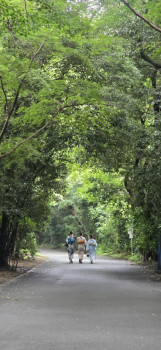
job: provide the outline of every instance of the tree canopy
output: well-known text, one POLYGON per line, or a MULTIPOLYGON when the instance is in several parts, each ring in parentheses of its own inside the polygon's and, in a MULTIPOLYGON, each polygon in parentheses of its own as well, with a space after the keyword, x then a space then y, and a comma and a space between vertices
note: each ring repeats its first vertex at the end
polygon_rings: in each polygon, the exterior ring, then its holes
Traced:
POLYGON ((129 251, 128 227, 134 226, 134 250, 148 257, 156 257, 158 240, 161 225, 160 184, 161 169, 160 152, 161 147, 160 136, 161 129, 160 120, 160 80, 161 59, 160 34, 161 30, 160 1, 156 0, 142 2, 135 0, 131 2, 112 0, 107 1, 25 0, 2 0, 0 12, 0 164, 1 185, 0 206, 0 265, 6 265, 10 254, 19 253, 20 242, 31 233, 36 234, 38 241, 46 240, 60 244, 71 227, 77 231, 81 228, 85 234, 94 233, 99 241, 116 250, 129 251))

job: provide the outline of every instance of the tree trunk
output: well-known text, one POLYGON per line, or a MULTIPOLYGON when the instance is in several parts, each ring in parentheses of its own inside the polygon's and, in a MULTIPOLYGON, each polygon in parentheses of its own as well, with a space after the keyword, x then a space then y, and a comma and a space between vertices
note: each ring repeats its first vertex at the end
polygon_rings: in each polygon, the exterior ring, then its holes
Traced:
POLYGON ((9 267, 8 260, 8 256, 0 256, 0 267, 9 267))
POLYGON ((8 215, 4 212, 2 214, 2 224, 0 230, 0 266, 4 267, 5 265, 7 268, 8 264, 8 255, 9 255, 7 247, 8 247, 8 238, 9 240, 8 233, 9 223, 9 219, 8 215))

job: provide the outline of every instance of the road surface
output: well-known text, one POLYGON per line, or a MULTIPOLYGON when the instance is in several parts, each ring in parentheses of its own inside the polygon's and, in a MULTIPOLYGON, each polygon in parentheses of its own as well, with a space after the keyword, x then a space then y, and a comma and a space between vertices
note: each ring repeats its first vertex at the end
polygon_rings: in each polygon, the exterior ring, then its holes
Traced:
POLYGON ((49 256, 50 260, 22 276, 15 279, 6 284, 1 285, 0 302, 0 350, 7 350, 101 350, 157 350, 161 348, 161 283, 152 282, 140 268, 126 261, 111 259, 107 257, 97 257, 94 265, 90 264, 87 256, 82 264, 78 263, 77 255, 75 255, 73 264, 68 263, 67 252, 44 251, 44 254, 49 256))

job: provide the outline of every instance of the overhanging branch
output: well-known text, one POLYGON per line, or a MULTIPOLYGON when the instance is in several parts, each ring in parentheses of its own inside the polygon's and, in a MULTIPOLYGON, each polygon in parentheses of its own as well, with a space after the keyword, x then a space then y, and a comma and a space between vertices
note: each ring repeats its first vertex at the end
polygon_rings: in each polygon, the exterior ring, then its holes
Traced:
POLYGON ((140 18, 145 22, 152 28, 157 31, 161 33, 161 28, 158 27, 152 23, 142 15, 138 12, 125 0, 121 0, 136 16, 140 18))
POLYGON ((75 104, 67 105, 60 107, 53 117, 46 123, 40 128, 37 130, 32 134, 28 137, 20 142, 16 145, 8 152, 0 155, 0 159, 4 158, 10 155, 11 154, 18 148, 23 144, 30 140, 36 136, 41 132, 45 130, 52 122, 55 117, 65 109, 67 108, 76 107, 84 105, 93 105, 89 103, 78 103, 80 104, 75 104))
MULTIPOLYGON (((31 56, 30 64, 29 64, 27 72, 26 72, 20 81, 16 92, 15 97, 12 104, 11 108, 8 112, 8 114, 3 127, 2 131, 0 135, 0 143, 2 142, 3 138, 4 135, 7 129, 8 124, 10 119, 12 116, 15 109, 16 108, 19 95, 22 85, 26 77, 30 70, 32 64, 36 57, 39 53, 44 45, 45 41, 44 39, 43 41, 40 45, 38 49, 32 57, 31 56)), ((3 84, 1 79, 1 84, 3 92, 5 94, 6 104, 7 102, 7 97, 5 92, 4 89, 3 84)))

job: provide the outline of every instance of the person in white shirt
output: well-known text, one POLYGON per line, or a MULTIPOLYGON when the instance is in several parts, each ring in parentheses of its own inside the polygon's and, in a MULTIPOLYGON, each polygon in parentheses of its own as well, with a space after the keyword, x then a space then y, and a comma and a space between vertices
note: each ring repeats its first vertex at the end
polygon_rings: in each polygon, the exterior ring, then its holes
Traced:
POLYGON ((93 264, 93 262, 94 260, 97 247, 97 243, 95 239, 94 239, 92 234, 91 233, 90 238, 87 243, 87 247, 86 248, 89 253, 89 256, 91 264, 93 264))

